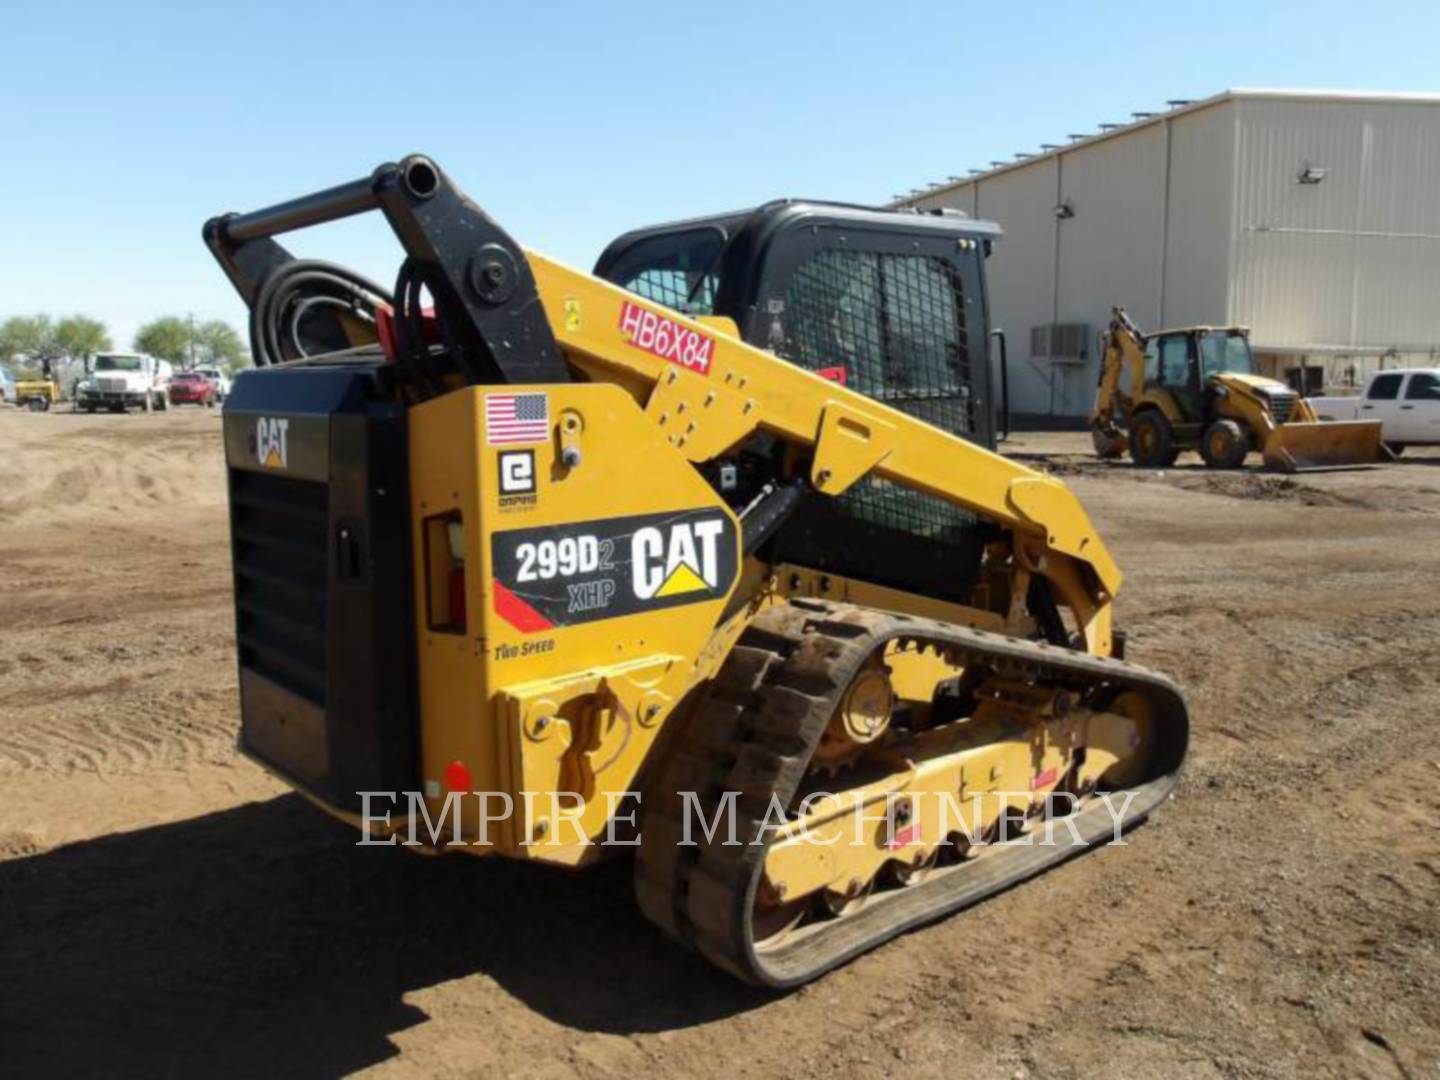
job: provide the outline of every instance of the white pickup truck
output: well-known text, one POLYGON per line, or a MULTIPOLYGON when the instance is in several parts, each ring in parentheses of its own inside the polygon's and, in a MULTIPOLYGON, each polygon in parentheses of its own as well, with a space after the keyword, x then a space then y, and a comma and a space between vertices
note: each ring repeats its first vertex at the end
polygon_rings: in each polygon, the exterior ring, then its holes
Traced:
POLYGON ((1440 368, 1386 370, 1371 375, 1360 397, 1317 397, 1309 399, 1320 420, 1378 420, 1382 422, 1382 441, 1396 454, 1408 446, 1440 444, 1440 368))

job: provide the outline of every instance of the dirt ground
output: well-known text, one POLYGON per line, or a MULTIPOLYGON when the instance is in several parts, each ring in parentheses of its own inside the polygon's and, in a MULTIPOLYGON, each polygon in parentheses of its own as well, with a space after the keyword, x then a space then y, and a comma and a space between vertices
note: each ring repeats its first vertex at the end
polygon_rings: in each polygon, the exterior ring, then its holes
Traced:
POLYGON ((1089 507, 1128 577, 1117 606, 1135 659, 1176 676, 1191 694, 1195 742, 1179 794, 1123 846, 1101 849, 976 909, 905 937, 786 997, 750 991, 668 944, 634 911, 625 864, 578 876, 470 858, 421 860, 395 849, 355 848, 353 836, 233 753, 237 716, 219 417, 202 409, 151 416, 32 415, 0 408, 0 941, 0 1075, 332 1075, 354 1072, 522 1077, 720 1076, 1233 1077, 1440 1075, 1440 604, 1437 595, 1440 453, 1378 470, 1283 478, 1254 473, 1211 475, 1196 463, 1157 473, 1090 461, 1083 435, 1020 435, 1009 449, 1065 476, 1089 507))

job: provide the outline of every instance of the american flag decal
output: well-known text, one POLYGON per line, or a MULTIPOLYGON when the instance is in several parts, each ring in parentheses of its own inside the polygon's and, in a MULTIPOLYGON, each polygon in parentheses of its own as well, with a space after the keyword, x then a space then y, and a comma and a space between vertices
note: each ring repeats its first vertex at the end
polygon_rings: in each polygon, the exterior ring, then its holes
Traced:
POLYGON ((546 392, 528 393, 487 394, 484 400, 488 445, 529 444, 544 441, 549 434, 548 398, 546 392))

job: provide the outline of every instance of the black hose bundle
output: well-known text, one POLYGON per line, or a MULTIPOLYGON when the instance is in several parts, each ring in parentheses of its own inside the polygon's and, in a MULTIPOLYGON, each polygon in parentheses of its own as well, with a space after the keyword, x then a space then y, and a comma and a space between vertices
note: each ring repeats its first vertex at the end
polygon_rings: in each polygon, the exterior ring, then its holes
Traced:
POLYGON ((341 315, 374 326, 376 307, 393 307, 393 299, 381 286, 344 267, 320 260, 292 260, 281 265, 263 281, 252 308, 250 323, 251 346, 257 367, 303 358, 348 347, 353 343, 345 333, 341 315))
POLYGON ((250 326, 252 349, 257 366, 288 362, 347 349, 367 339, 377 340, 376 311, 382 307, 391 311, 396 366, 392 370, 414 401, 443 394, 457 372, 472 382, 495 382, 498 377, 490 369, 478 370, 469 350, 463 349, 445 312, 449 295, 444 282, 420 261, 408 257, 399 268, 393 296, 380 286, 343 266, 318 260, 294 260, 280 265, 261 285, 252 308, 250 326))

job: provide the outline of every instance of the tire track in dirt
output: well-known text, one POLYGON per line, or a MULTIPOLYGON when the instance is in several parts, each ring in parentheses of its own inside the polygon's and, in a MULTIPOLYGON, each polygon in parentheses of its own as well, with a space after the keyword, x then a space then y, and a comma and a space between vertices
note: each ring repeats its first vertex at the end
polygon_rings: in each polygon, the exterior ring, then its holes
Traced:
POLYGON ((38 417, 5 417, 18 436, 9 460, 16 477, 0 491, 0 559, 10 572, 0 576, 0 625, 12 628, 0 637, 0 773, 47 770, 120 776, 226 758, 232 752, 235 728, 234 673, 223 477, 218 418, 214 413, 86 417, 60 413, 38 417))

